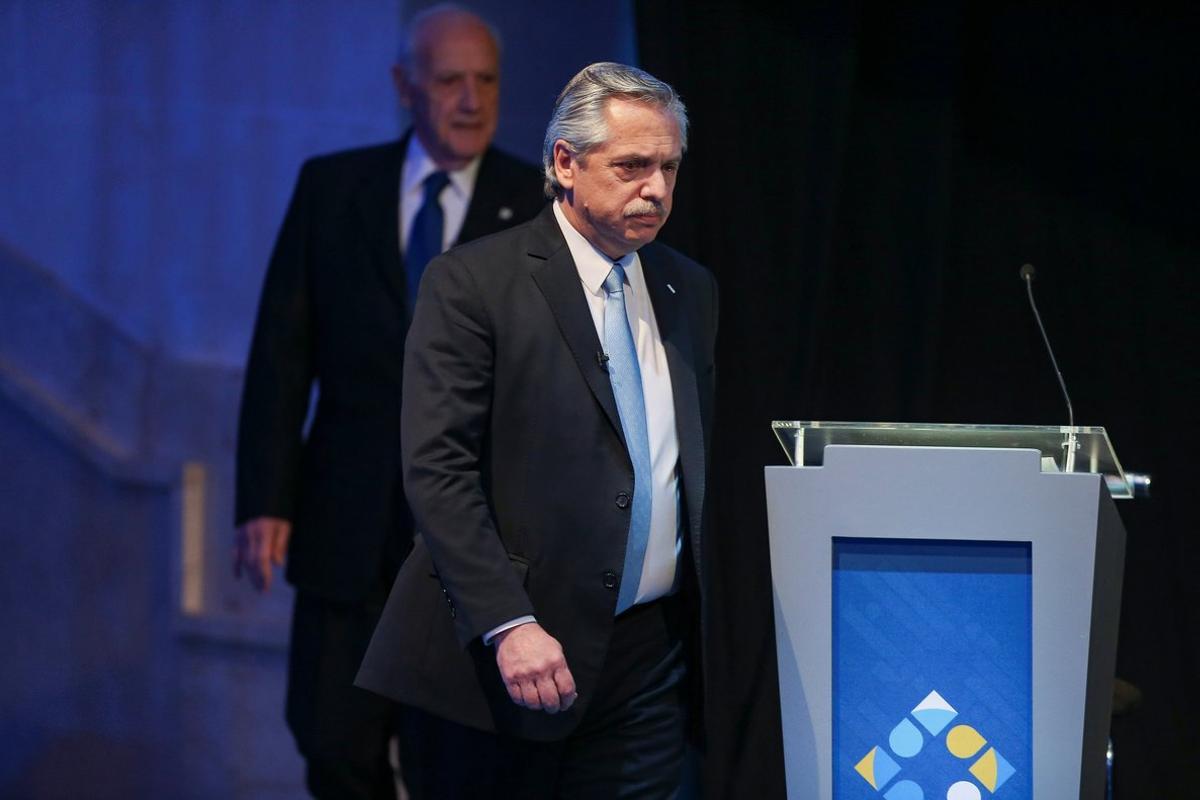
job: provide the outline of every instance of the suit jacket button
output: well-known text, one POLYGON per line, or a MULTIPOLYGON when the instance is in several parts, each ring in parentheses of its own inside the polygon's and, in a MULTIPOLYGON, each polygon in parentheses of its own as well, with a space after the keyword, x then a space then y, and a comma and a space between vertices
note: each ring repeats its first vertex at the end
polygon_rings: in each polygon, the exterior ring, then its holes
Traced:
POLYGON ((622 491, 616 495, 615 501, 618 508, 625 509, 630 505, 630 495, 626 492, 622 491))
POLYGON ((602 575, 604 588, 612 590, 616 588, 618 584, 618 576, 613 570, 607 570, 602 575))

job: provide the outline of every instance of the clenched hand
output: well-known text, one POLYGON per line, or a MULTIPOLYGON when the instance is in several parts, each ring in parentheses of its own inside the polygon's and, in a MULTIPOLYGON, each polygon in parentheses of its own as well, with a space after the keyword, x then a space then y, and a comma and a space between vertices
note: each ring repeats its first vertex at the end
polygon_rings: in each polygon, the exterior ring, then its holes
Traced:
POLYGON ((561 645, 538 624, 531 622, 504 631, 495 637, 496 658, 501 676, 513 702, 530 710, 542 710, 552 714, 569 709, 577 697, 575 682, 566 662, 561 645))

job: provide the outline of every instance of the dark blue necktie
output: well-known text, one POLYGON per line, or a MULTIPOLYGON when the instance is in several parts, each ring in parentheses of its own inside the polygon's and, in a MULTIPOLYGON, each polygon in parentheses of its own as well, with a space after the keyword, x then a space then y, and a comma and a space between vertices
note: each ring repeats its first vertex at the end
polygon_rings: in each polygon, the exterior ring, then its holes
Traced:
POLYGON ((440 194, 449 183, 449 176, 443 171, 436 171, 427 176, 423 183, 424 192, 422 204, 414 219, 405 256, 406 287, 407 291, 406 300, 410 316, 415 305, 420 279, 429 262, 442 252, 444 233, 444 213, 439 201, 440 194))
POLYGON ((624 293, 625 273, 620 263, 615 263, 603 284, 606 294, 604 314, 604 349, 609 358, 607 364, 621 423, 634 471, 634 490, 626 553, 616 609, 618 615, 634 605, 642 574, 650 530, 652 505, 651 494, 651 464, 647 420, 639 362, 627 312, 624 293))

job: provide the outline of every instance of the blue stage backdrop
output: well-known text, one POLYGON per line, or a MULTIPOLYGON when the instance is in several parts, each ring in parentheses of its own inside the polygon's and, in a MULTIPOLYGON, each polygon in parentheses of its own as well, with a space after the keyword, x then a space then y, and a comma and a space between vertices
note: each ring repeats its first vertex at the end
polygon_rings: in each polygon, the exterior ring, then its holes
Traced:
POLYGON ((1032 722, 1031 547, 1030 543, 836 538, 833 548, 834 797, 895 800, 1018 800, 1032 797, 1032 722))

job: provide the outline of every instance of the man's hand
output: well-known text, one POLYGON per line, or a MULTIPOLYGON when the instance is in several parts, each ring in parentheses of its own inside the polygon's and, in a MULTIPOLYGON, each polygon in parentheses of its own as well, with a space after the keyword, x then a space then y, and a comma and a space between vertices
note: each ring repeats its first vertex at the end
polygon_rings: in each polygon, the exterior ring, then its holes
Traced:
POLYGON ((260 591, 265 591, 271 587, 273 565, 280 566, 284 563, 291 531, 291 523, 286 519, 265 516, 251 519, 237 528, 234 557, 234 576, 239 578, 244 571, 253 586, 260 591))
POLYGON ((503 631, 495 637, 496 659, 501 676, 513 702, 530 710, 543 710, 551 714, 571 708, 577 696, 575 682, 567 665, 560 643, 536 623, 531 622, 503 631))

